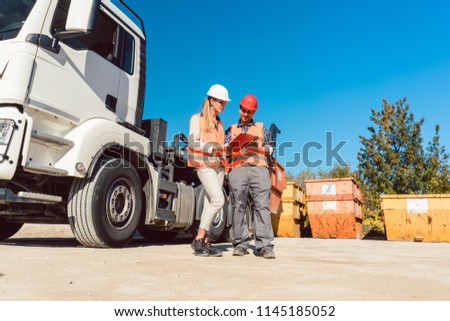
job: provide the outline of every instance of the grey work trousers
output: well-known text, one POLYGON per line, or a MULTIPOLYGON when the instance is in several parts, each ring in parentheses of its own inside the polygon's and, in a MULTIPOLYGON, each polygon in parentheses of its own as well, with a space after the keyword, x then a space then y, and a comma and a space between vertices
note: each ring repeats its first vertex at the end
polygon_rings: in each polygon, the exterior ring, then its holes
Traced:
POLYGON ((245 166, 232 169, 229 174, 229 183, 233 201, 234 217, 233 225, 234 235, 234 247, 240 246, 246 250, 249 246, 249 232, 245 217, 245 213, 249 194, 253 198, 254 204, 254 217, 253 222, 255 246, 258 251, 265 247, 274 247, 271 243, 274 239, 274 235, 271 220, 271 214, 269 208, 269 203, 271 184, 269 172, 267 167, 259 166, 245 166))

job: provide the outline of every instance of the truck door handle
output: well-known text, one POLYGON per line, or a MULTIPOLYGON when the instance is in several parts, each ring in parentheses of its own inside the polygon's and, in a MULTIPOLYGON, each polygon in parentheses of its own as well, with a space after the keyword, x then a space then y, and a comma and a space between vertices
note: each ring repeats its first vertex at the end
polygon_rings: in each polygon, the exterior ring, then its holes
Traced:
POLYGON ((113 96, 108 94, 106 97, 105 103, 105 107, 109 110, 116 112, 117 98, 113 96))

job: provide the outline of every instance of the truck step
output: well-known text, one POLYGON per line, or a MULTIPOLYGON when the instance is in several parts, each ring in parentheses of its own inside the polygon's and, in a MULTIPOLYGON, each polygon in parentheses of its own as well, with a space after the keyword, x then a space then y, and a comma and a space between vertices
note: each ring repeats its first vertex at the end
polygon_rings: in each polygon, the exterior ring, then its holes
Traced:
POLYGON ((54 203, 59 203, 62 201, 62 197, 60 196, 45 194, 26 192, 22 191, 17 194, 19 198, 34 200, 38 201, 42 201, 54 203))
POLYGON ((32 130, 31 136, 35 139, 46 143, 60 145, 64 145, 70 147, 71 149, 74 145, 73 141, 67 140, 67 139, 56 136, 40 131, 36 130, 32 130))
POLYGON ((8 188, 0 188, 0 204, 49 204, 59 203, 62 202, 62 197, 54 195, 35 193, 28 192, 22 191, 16 194, 8 188))
POLYGON ((56 176, 64 176, 68 174, 67 170, 61 169, 60 169, 48 166, 44 166, 36 164, 30 162, 26 162, 26 165, 24 166, 24 170, 30 172, 41 174, 46 174, 56 176))

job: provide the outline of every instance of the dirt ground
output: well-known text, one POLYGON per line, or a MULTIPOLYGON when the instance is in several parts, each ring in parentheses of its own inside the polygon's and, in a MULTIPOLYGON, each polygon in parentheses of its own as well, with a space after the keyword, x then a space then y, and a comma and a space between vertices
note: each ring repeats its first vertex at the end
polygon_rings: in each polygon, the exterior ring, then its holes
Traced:
POLYGON ((450 243, 429 243, 395 242, 368 240, 348 240, 296 239, 276 238, 275 243, 276 260, 266 260, 252 253, 243 257, 233 257, 231 244, 225 243, 217 244, 224 252, 223 258, 200 258, 193 255, 189 245, 190 237, 179 238, 172 242, 160 243, 137 238, 125 249, 93 249, 81 247, 74 238, 68 226, 26 225, 13 238, 0 243, 0 300, 118 300, 125 301, 148 300, 284 300, 443 300, 450 300, 450 243))

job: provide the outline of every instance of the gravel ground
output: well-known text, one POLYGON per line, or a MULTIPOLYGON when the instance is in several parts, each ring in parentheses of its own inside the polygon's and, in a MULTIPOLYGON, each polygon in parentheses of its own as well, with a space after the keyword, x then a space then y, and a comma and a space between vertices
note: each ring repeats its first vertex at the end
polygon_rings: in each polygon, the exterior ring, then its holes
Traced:
POLYGON ((74 238, 68 226, 34 225, 25 225, 21 231, 7 241, 0 242, 0 300, 118 300, 125 301, 148 300, 265 300, 299 301, 304 300, 450 300, 450 243, 424 243, 365 240, 333 240, 298 238, 278 238, 274 241, 277 258, 273 260, 265 260, 254 253, 241 257, 233 257, 231 244, 225 243, 216 244, 225 252, 222 258, 200 258, 193 255, 189 245, 191 238, 187 236, 165 243, 136 239, 125 249, 94 249, 81 247, 74 238))

